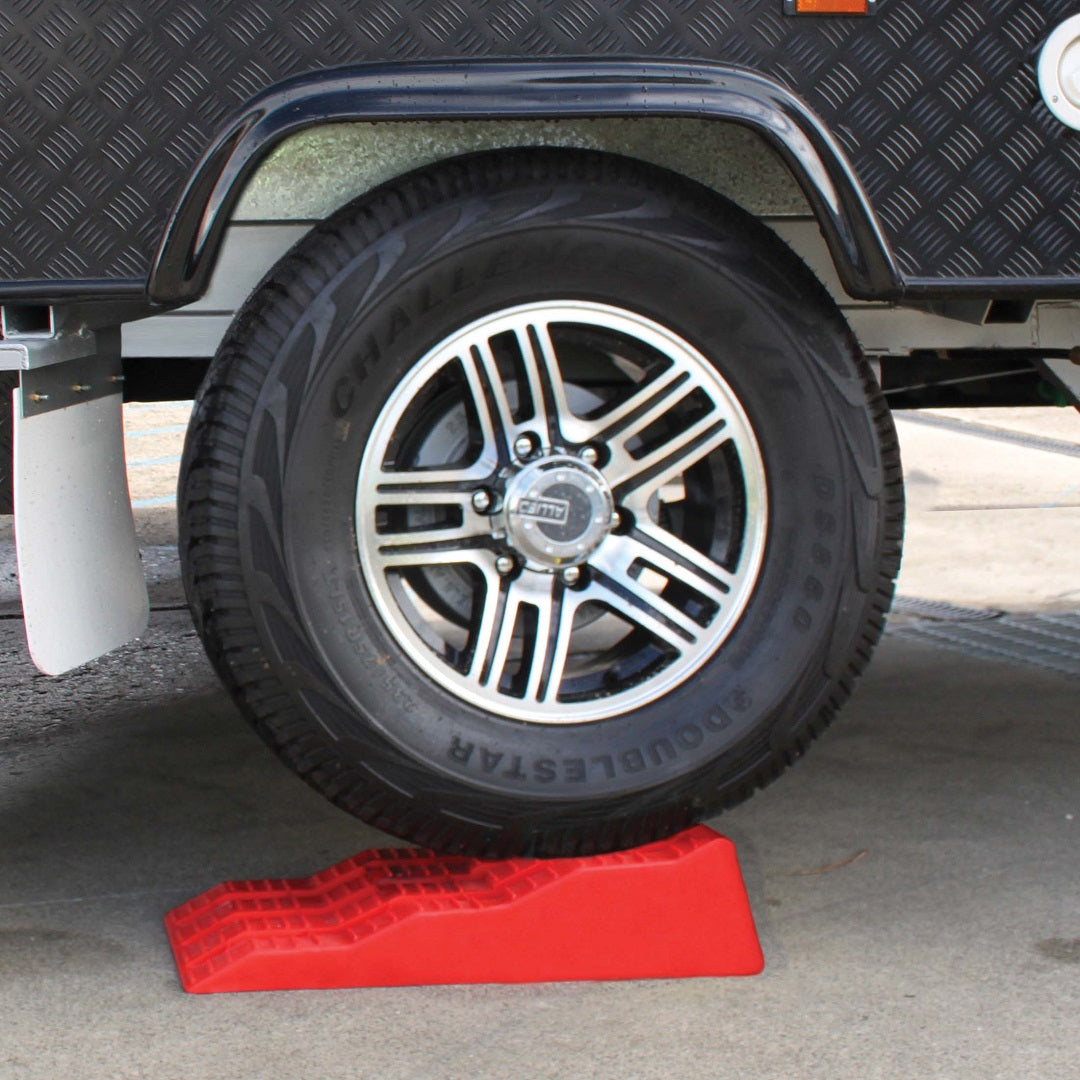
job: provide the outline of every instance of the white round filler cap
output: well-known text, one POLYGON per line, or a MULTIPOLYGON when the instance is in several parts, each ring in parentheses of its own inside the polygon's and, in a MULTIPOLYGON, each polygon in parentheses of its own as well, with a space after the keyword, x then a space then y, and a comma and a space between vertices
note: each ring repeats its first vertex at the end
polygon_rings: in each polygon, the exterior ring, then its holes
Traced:
POLYGON ((1040 56, 1038 72, 1041 91, 1047 105, 1057 118, 1072 129, 1080 130, 1080 14, 1065 21, 1048 39, 1040 56))

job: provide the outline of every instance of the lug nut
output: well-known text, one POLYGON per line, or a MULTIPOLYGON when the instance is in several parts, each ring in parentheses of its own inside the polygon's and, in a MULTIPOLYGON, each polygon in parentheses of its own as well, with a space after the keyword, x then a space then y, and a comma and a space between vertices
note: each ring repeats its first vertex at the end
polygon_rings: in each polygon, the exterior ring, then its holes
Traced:
POLYGON ((493 501, 490 492, 482 488, 475 491, 472 496, 472 505, 475 511, 482 514, 486 513, 491 509, 493 501))
POLYGON ((515 454, 518 458, 523 460, 529 458, 534 453, 536 445, 536 438, 531 434, 527 433, 518 436, 514 441, 513 448, 515 454))
POLYGON ((579 457, 582 461, 591 466, 595 466, 599 460, 600 454, 597 448, 593 446, 585 446, 579 452, 579 457))
POLYGON ((496 560, 496 568, 499 574, 503 576, 509 575, 515 568, 516 564, 514 559, 510 556, 506 555, 501 555, 496 560))
POLYGON ((562 571, 561 577, 564 583, 569 586, 573 586, 578 583, 581 577, 581 569, 577 566, 571 566, 562 571))

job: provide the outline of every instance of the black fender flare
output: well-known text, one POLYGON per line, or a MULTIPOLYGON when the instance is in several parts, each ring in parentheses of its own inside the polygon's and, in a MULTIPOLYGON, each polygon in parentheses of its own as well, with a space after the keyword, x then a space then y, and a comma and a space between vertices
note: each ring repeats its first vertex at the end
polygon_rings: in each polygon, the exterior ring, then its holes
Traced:
POLYGON ((271 150, 288 137, 310 126, 333 122, 423 119, 542 119, 663 116, 702 118, 741 124, 758 132, 778 153, 805 192, 827 242, 841 280, 850 295, 860 299, 896 299, 902 294, 902 280, 876 215, 840 144, 806 105, 780 83, 744 69, 710 63, 653 61, 517 60, 512 61, 384 63, 329 70, 290 79, 258 95, 225 125, 200 159, 168 221, 151 273, 148 289, 151 302, 169 307, 192 302, 206 291, 226 229, 244 186, 271 150))

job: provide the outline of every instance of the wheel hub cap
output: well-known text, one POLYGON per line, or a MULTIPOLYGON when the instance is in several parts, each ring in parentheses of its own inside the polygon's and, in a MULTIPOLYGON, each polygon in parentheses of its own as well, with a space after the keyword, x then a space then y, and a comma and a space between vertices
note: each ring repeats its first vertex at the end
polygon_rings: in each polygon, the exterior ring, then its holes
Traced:
POLYGON ((528 466, 515 475, 508 484, 503 513, 503 524, 509 544, 524 557, 528 568, 549 571, 585 562, 609 534, 615 507, 610 488, 599 472, 577 459, 560 455, 553 455, 528 466))

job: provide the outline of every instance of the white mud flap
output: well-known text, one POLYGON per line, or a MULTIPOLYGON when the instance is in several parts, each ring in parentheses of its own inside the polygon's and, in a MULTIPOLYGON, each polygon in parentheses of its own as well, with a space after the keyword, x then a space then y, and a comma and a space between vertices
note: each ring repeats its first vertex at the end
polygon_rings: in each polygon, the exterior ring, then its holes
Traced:
POLYGON ((24 615, 30 654, 37 667, 47 674, 60 674, 109 651, 139 635, 148 623, 148 596, 136 540, 126 476, 122 427, 119 332, 99 333, 95 354, 22 371, 20 388, 14 392, 14 482, 16 543, 24 615))

